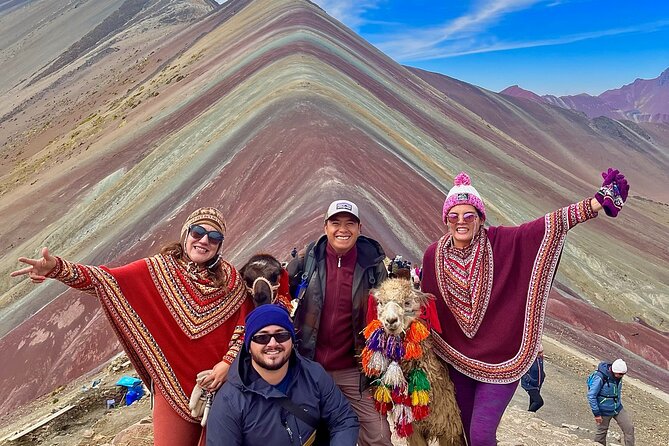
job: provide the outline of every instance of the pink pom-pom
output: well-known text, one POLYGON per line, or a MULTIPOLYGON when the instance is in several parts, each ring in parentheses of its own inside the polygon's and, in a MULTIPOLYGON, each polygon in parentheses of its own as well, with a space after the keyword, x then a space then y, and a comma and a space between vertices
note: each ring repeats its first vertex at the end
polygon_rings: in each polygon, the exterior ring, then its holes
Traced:
POLYGON ((471 180, 469 176, 464 172, 461 172, 455 177, 454 181, 454 185, 457 186, 467 186, 471 185, 471 180))

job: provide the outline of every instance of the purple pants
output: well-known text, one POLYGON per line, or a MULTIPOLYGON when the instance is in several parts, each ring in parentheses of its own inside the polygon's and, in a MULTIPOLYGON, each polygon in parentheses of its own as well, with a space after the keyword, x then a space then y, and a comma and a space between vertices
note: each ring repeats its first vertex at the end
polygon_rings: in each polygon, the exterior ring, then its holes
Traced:
POLYGON ((461 412, 461 417, 464 430, 469 446, 496 446, 496 432, 502 416, 513 396, 519 381, 506 384, 493 384, 477 381, 457 371, 453 367, 449 367, 449 374, 455 387, 456 399, 461 412))

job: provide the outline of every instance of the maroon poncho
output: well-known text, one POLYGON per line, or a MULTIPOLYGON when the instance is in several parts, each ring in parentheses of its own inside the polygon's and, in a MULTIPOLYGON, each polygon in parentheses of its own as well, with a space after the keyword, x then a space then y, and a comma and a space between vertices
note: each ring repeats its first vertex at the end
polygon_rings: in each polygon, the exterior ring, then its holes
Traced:
POLYGON ((567 231, 577 224, 596 216, 588 199, 548 214, 544 217, 517 227, 494 227, 480 230, 469 247, 462 249, 453 247, 449 233, 426 249, 423 261, 422 290, 435 295, 438 314, 442 329, 441 335, 433 331, 433 340, 437 354, 460 372, 478 381, 503 384, 518 380, 530 367, 536 355, 542 332, 547 299, 558 264, 567 231))
POLYGON ((198 372, 209 369, 222 360, 231 364, 243 344, 244 320, 253 307, 239 274, 229 263, 222 261, 223 273, 228 280, 224 286, 216 287, 209 281, 188 272, 184 264, 167 255, 156 255, 118 268, 96 267, 76 264, 57 258, 59 265, 48 275, 69 286, 98 296, 108 317, 133 365, 145 383, 153 382, 176 412, 185 419, 194 423, 199 421, 191 417, 188 405, 198 372))

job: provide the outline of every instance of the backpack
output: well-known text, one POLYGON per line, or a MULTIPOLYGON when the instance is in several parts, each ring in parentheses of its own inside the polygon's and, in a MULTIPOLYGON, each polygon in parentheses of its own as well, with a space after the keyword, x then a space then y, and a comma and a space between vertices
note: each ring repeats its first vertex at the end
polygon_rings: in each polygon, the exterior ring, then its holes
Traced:
POLYGON ((301 301, 308 286, 309 281, 315 269, 316 263, 312 251, 314 246, 316 242, 311 242, 306 246, 305 251, 305 255, 302 275, 301 276, 301 281, 297 287, 294 298, 295 300, 296 298, 298 305, 301 301))
MULTIPOLYGON (((594 379, 595 376, 599 374, 602 378, 604 384, 608 383, 608 378, 605 374, 598 370, 594 370, 596 371, 591 372, 586 381, 588 391, 591 389, 594 379)), ((601 393, 601 388, 600 391, 601 393)))

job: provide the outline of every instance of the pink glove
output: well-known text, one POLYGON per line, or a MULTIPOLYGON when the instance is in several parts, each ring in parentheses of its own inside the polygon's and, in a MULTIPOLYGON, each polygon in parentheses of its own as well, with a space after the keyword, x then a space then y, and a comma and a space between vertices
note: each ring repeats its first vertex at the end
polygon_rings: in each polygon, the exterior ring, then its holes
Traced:
POLYGON ((602 172, 603 181, 602 186, 595 195, 595 199, 601 204, 606 214, 611 217, 616 217, 618 213, 622 208, 628 196, 629 186, 624 176, 617 169, 608 168, 607 172, 602 172))

